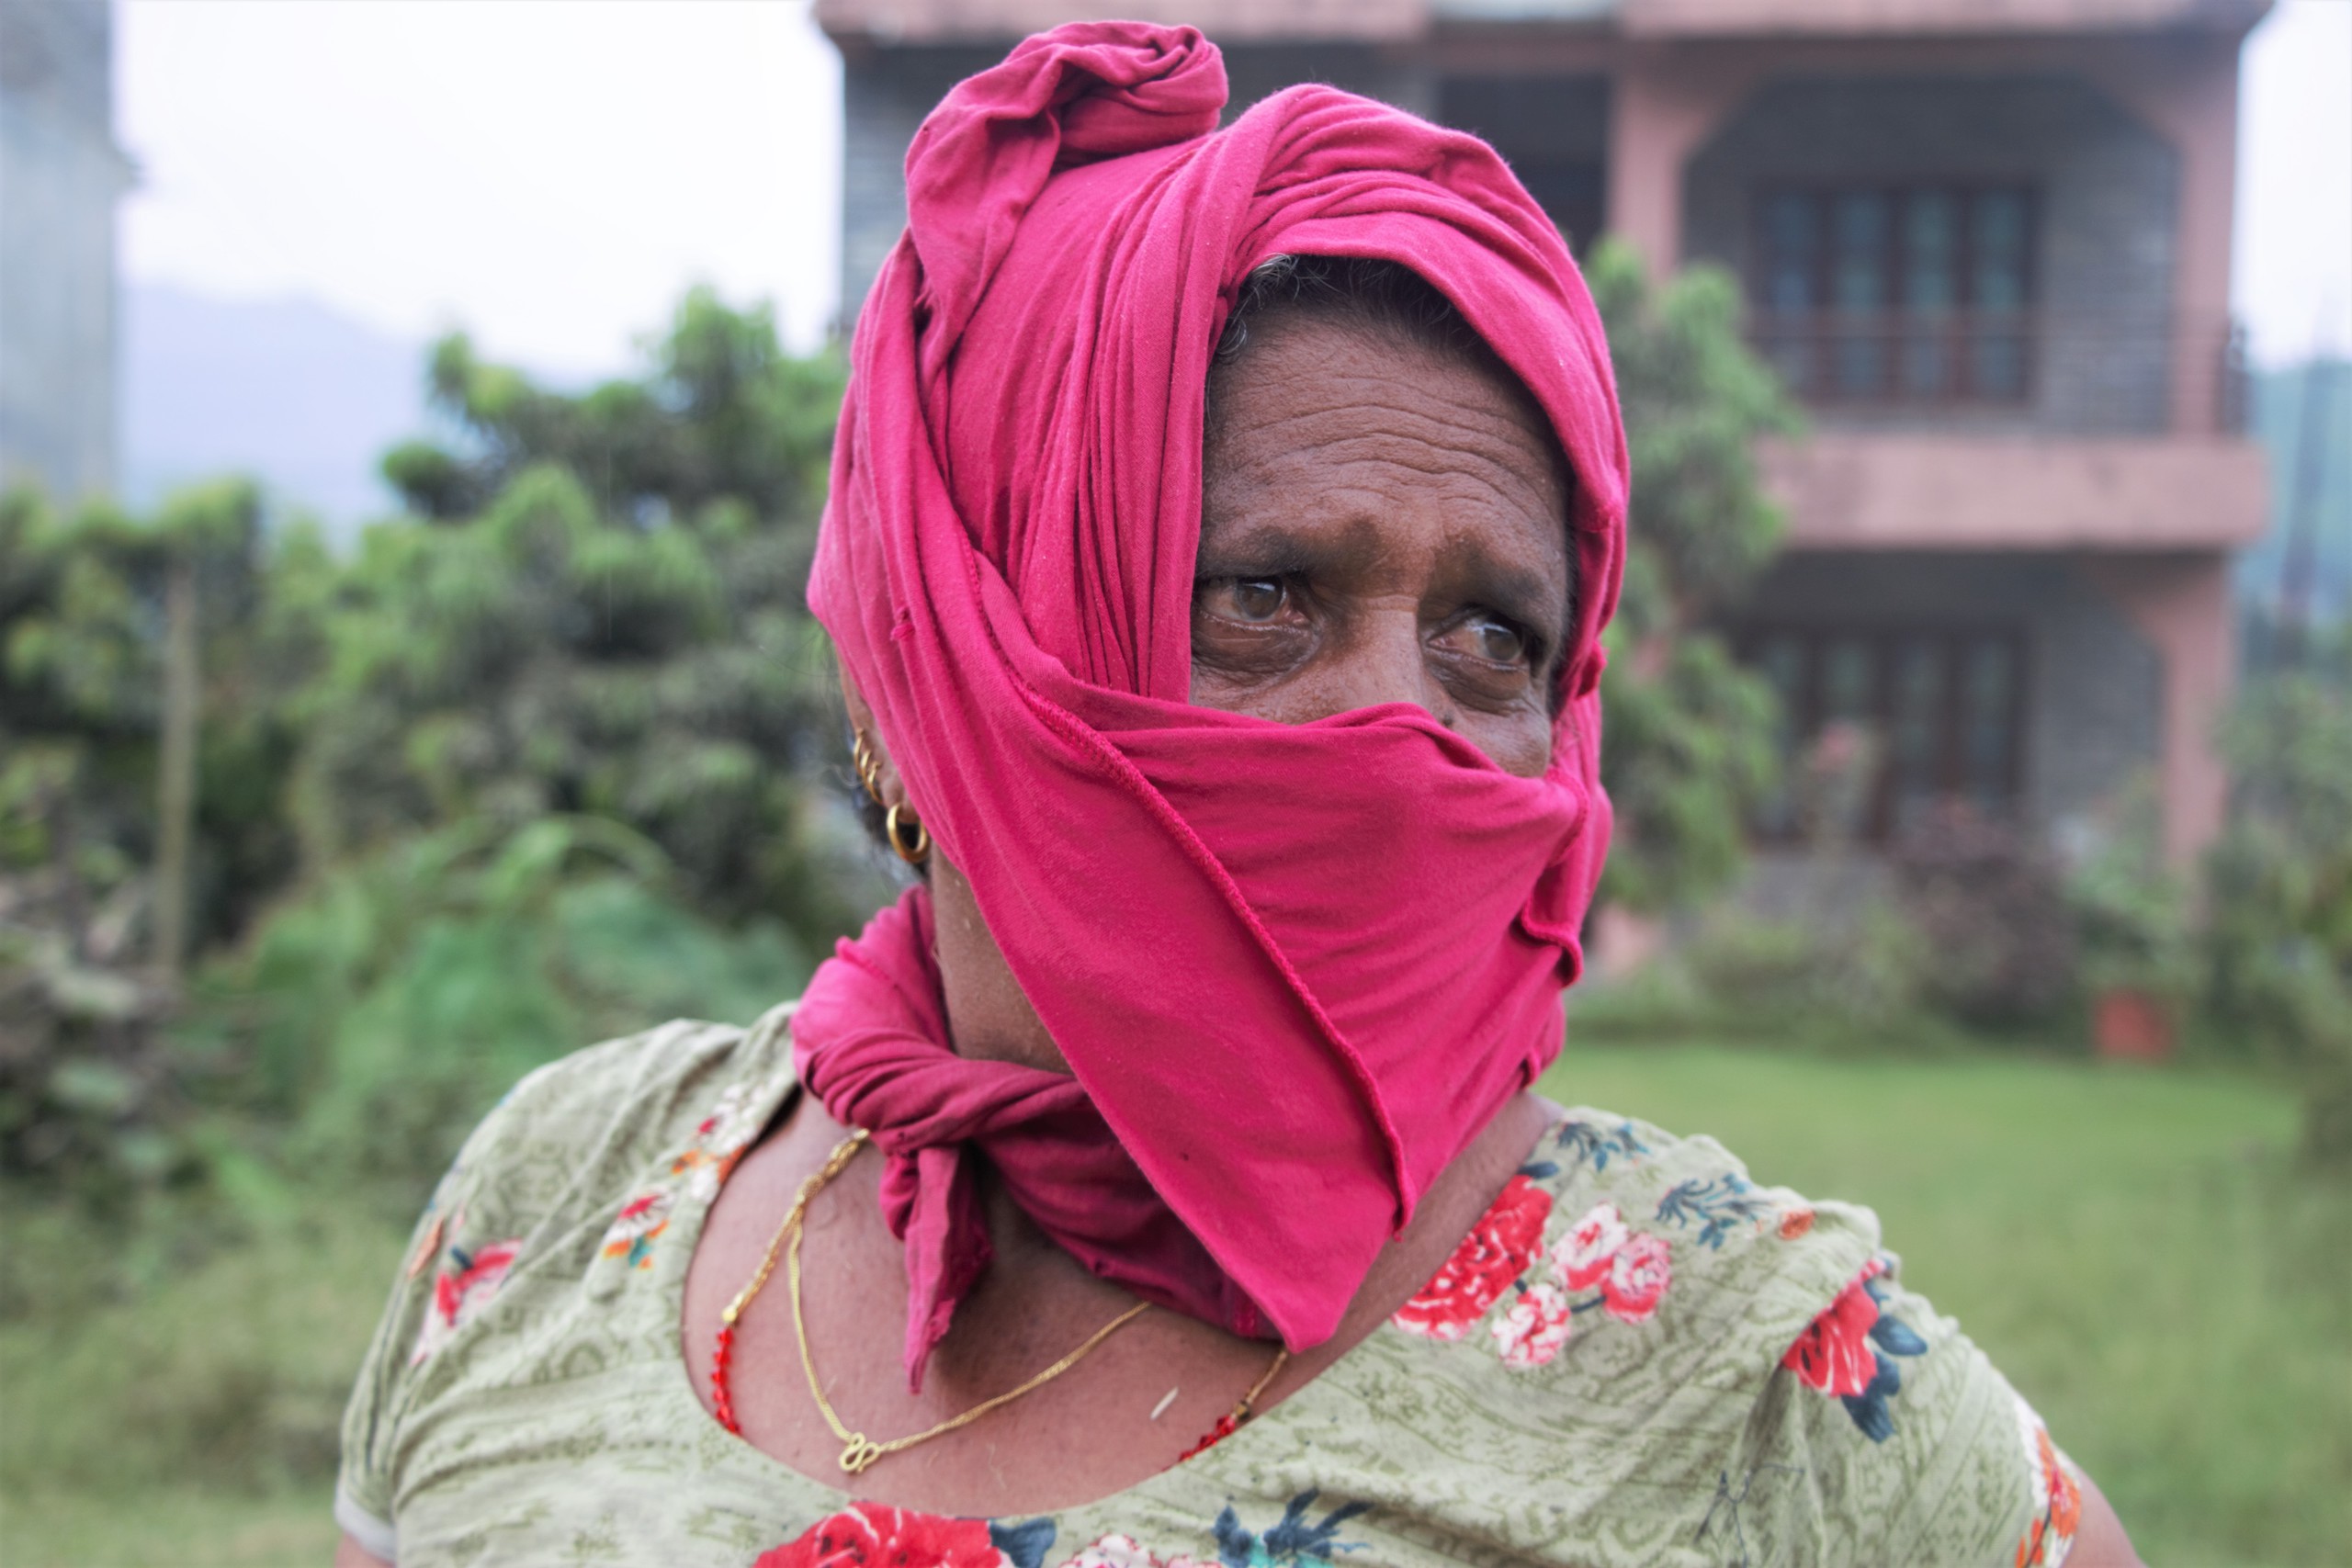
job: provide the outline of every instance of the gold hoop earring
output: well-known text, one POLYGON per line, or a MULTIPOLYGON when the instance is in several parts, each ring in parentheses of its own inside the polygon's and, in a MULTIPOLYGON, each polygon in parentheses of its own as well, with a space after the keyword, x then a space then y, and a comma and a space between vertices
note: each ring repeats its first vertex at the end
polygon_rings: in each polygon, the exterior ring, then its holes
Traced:
POLYGON ((854 730, 854 766, 861 784, 876 807, 885 805, 878 786, 879 761, 864 732, 854 730))
POLYGON ((908 865, 921 867, 927 860, 931 851, 931 840, 926 829, 902 803, 888 807, 885 815, 885 832, 894 851, 908 865), (902 832, 902 826, 912 829, 911 841, 902 832))

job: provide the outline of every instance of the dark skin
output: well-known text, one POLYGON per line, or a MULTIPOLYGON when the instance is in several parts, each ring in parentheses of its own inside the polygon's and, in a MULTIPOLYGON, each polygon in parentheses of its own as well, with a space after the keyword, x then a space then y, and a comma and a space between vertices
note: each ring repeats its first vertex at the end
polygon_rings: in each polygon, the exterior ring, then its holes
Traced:
MULTIPOLYGON (((1515 774, 1540 775, 1549 755, 1552 691, 1568 602, 1567 489, 1548 434, 1521 388, 1493 370, 1350 328, 1291 321, 1259 333, 1220 384, 1219 412, 1205 443, 1203 533, 1193 622, 1194 703, 1296 724, 1387 702, 1419 705, 1515 774)), ((1019 1383, 1133 1304, 1130 1296, 1086 1273, 997 1190, 987 1195, 995 1260, 933 1356, 922 1395, 908 1393, 900 1361, 905 1315, 903 1249, 884 1226, 876 1195, 881 1161, 865 1154, 813 1203, 805 1243, 808 1337, 830 1397, 849 1427, 883 1438, 918 1431, 1019 1383)), ((1040 1514, 1111 1495, 1170 1466, 1266 1371, 1272 1348, 1168 1312, 1150 1311, 1064 1376, 968 1428, 881 1461, 854 1483, 860 1497, 939 1514, 1004 1517, 1040 1514)), ((1292 1359, 1258 1406, 1269 1409, 1347 1353, 1431 1276, 1523 1159, 1554 1112, 1534 1095, 1520 1095, 1446 1170, 1378 1259, 1330 1342, 1292 1359)), ((710 1354, 722 1307, 751 1274, 796 1190, 844 1134, 816 1102, 802 1098, 742 1161, 717 1201, 690 1265, 680 1348, 707 1406, 710 1354)), ((1066 1070, 1068 1066, 1010 971, 962 874, 935 850, 930 874, 949 1032, 959 1054, 1066 1070)), ((838 1488, 840 1447, 808 1395, 781 1273, 740 1326, 732 1386, 746 1440, 793 1469, 838 1488)), ((2136 1562, 2104 1501, 2089 1489, 2075 1557, 2078 1568, 2136 1562)), ((851 722, 874 738, 871 710, 844 677, 851 722)), ((879 784, 887 803, 907 798, 886 756, 879 784)), ((349 1568, 376 1562, 346 1536, 336 1561, 349 1568)))

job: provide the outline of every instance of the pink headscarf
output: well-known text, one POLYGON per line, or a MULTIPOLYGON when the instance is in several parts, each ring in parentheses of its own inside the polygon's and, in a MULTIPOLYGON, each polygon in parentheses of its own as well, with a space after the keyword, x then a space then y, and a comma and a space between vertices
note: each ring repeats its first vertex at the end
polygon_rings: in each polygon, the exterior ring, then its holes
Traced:
POLYGON ((971 1168, 978 1149, 1046 1234, 1106 1280, 1204 1320, 1302 1348, 1329 1337, 1379 1252, 1439 1173, 1559 1051, 1559 993, 1580 968, 1577 937, 1610 835, 1598 774, 1600 630, 1616 601, 1627 484, 1626 455, 1600 322, 1556 230, 1486 144, 1368 100, 1314 85, 1280 93, 1218 131, 1227 86, 1218 52, 1193 29, 1091 22, 1056 28, 955 89, 922 127, 907 160, 910 222, 863 309, 810 592, 924 825, 972 886, 989 931, 1076 1077, 955 1055, 945 1031, 925 893, 912 892, 818 971, 793 1024, 802 1077, 839 1120, 872 1129, 886 1154, 885 1211, 908 1248, 910 1382, 989 1257, 971 1168), (1444 292, 1542 403, 1574 469, 1578 608, 1548 773, 1515 778, 1416 706, 1391 704, 1295 727, 1188 705, 1190 612, 1201 515, 1204 382, 1236 289, 1253 265, 1284 252, 1398 261, 1444 292))

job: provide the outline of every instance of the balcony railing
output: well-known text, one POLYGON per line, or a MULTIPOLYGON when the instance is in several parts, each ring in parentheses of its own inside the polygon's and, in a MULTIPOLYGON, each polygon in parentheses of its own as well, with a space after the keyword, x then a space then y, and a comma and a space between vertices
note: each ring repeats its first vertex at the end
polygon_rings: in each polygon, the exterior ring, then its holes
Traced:
POLYGON ((2034 393, 2040 332, 2037 317, 2025 312, 1946 312, 1932 316, 1887 312, 1758 312, 1751 318, 1750 340, 1794 393, 1810 403, 1824 405, 2018 405, 2029 402, 2034 393))
POLYGON ((1748 341, 1799 399, 1828 413, 2029 412, 2061 427, 2242 434, 2245 426, 2247 376, 2242 327, 2227 320, 2132 312, 2103 314, 2042 309, 1996 311, 1777 311, 1752 308, 1747 323, 1748 341))

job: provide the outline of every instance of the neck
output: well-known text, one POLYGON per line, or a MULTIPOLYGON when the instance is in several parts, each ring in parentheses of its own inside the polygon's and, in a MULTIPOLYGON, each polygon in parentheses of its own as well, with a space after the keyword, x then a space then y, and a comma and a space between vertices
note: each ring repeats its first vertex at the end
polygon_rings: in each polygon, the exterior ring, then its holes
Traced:
POLYGON ((969 882, 941 854, 932 856, 931 897, 935 933, 934 962, 940 977, 951 1045, 967 1059, 1002 1061, 1068 1075, 1069 1065, 1019 985, 981 916, 969 882))

